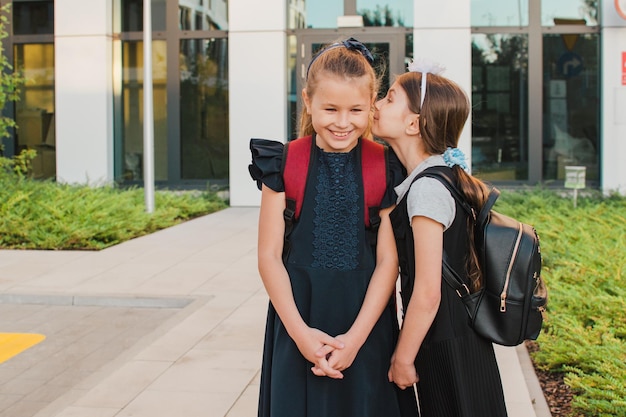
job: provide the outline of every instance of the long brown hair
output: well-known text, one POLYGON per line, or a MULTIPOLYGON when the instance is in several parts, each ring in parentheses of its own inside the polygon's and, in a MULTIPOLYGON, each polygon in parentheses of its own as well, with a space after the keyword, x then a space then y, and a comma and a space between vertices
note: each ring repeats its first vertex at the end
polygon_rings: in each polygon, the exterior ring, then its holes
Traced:
MULTIPOLYGON (((427 86, 423 104, 420 107, 421 80, 424 74, 416 72, 408 72, 397 77, 396 81, 405 91, 408 97, 410 110, 420 115, 419 122, 420 131, 425 151, 430 154, 443 154, 448 147, 456 148, 462 131, 470 112, 470 102, 465 92, 454 82, 447 78, 432 74, 427 74, 427 86)), ((453 169, 457 189, 462 193, 471 207, 478 212, 485 202, 489 192, 488 188, 483 182, 467 173, 456 164, 453 169)), ((475 219, 469 215, 467 219, 468 243, 469 250, 466 260, 466 269, 473 289, 477 290, 482 283, 480 266, 473 236, 475 219)))
MULTIPOLYGON (((321 74, 331 75, 347 79, 367 76, 370 82, 369 85, 372 96, 378 91, 379 83, 374 69, 361 52, 343 47, 327 47, 313 59, 308 70, 305 88, 306 92, 309 97, 313 97, 315 93, 321 74)), ((300 117, 300 124, 299 137, 311 135, 314 132, 312 124, 311 115, 307 113, 306 107, 304 105, 300 117)), ((362 137, 371 138, 371 125, 373 113, 373 107, 372 109, 368 126, 362 137)))

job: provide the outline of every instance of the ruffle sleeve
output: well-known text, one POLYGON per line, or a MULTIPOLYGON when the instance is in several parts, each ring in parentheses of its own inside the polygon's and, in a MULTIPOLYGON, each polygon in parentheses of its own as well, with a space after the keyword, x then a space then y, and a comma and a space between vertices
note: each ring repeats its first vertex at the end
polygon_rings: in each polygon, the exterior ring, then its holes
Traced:
POLYGON ((275 140, 259 139, 254 138, 250 140, 250 148, 252 156, 252 162, 249 166, 249 172, 253 180, 255 180, 259 189, 261 189, 263 184, 277 192, 284 192, 284 185, 281 172, 284 144, 275 140))
POLYGON ((397 195, 394 188, 403 182, 407 175, 406 169, 404 168, 399 159, 391 147, 388 147, 388 161, 387 184, 386 191, 381 203, 381 208, 386 208, 396 204, 397 199, 397 195))

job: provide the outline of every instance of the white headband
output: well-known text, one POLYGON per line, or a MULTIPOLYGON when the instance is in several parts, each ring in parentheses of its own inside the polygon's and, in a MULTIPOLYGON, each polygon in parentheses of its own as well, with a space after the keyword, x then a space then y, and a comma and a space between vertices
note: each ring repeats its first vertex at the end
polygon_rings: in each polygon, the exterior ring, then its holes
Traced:
POLYGON ((420 72, 422 75, 421 79, 420 96, 420 112, 423 105, 425 97, 427 84, 427 74, 429 73, 437 75, 444 71, 446 68, 435 62, 424 59, 417 60, 413 60, 408 66, 408 70, 411 72, 420 72))

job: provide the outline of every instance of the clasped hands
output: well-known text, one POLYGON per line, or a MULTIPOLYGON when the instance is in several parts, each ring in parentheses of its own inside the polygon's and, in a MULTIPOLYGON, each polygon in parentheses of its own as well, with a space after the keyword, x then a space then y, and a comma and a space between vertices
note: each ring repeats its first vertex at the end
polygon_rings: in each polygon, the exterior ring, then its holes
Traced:
MULTIPOLYGON (((325 376, 336 379, 343 379, 343 371, 351 365, 361 346, 353 340, 348 333, 333 337, 318 329, 308 328, 306 334, 295 342, 305 358, 315 365, 310 370, 317 376, 325 376)), ((388 377, 389 381, 394 383, 403 390, 418 382, 419 378, 413 361, 401 361, 394 352, 392 357, 388 377)))
POLYGON ((343 375, 342 371, 348 368, 354 360, 360 347, 352 340, 348 334, 343 334, 333 337, 318 329, 313 328, 309 328, 305 337, 296 342, 299 349, 305 358, 315 365, 310 370, 317 376, 325 376, 336 379, 342 379, 343 375))

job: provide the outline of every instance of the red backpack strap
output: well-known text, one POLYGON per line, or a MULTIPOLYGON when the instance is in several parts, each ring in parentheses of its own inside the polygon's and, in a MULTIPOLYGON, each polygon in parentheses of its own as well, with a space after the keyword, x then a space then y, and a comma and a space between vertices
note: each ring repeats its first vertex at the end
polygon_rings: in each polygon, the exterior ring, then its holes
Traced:
POLYGON ((284 184, 286 201, 285 218, 294 219, 298 218, 302 207, 311 155, 312 140, 312 136, 306 136, 286 143, 284 147, 283 164, 283 180, 284 184))
POLYGON ((368 139, 361 139, 361 157, 364 198, 365 223, 366 227, 377 226, 380 221, 379 214, 380 207, 387 185, 387 166, 386 150, 383 145, 368 139))

